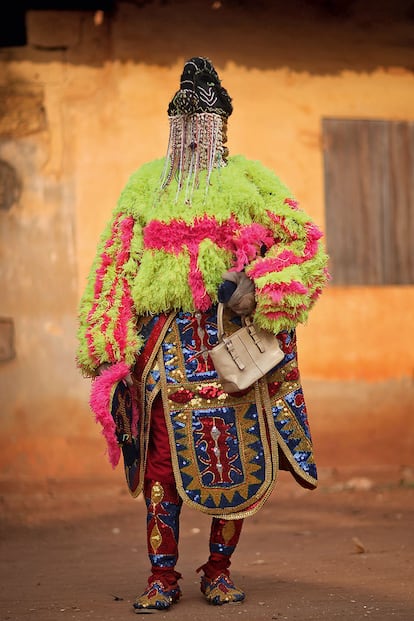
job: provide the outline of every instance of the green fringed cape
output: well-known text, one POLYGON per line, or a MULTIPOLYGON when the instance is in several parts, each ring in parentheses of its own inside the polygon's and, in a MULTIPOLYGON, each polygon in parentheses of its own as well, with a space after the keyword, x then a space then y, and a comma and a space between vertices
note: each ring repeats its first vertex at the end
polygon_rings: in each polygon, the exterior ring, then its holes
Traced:
POLYGON ((160 191, 160 181, 165 161, 161 159, 145 164, 131 176, 101 238, 85 291, 80 304, 77 361, 85 376, 94 376, 97 367, 104 362, 124 362, 131 367, 143 343, 136 329, 137 317, 175 310, 193 312, 199 310, 204 311, 217 301, 217 290, 224 272, 230 268, 244 269, 255 285, 257 305, 254 320, 260 326, 277 334, 282 330, 291 330, 306 320, 308 313, 327 281, 327 257, 320 240, 322 234, 307 214, 298 207, 290 192, 271 171, 256 161, 250 161, 242 156, 233 156, 225 167, 213 171, 208 188, 205 182, 205 173, 200 174, 199 184, 192 193, 191 206, 185 202, 185 188, 178 192, 176 179, 165 189, 160 191))

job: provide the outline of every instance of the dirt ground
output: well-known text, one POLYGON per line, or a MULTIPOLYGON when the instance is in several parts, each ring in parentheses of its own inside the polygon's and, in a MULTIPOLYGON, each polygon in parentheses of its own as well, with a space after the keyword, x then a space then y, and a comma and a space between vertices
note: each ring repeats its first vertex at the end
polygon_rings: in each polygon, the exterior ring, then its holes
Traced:
MULTIPOLYGON (((321 473, 320 488, 312 492, 301 489, 286 473, 282 473, 276 489, 267 503, 257 515, 245 520, 241 541, 233 558, 232 573, 235 582, 246 590, 246 602, 218 607, 207 606, 199 590, 199 579, 194 570, 206 560, 210 518, 187 508, 182 512, 179 569, 182 574, 183 598, 170 611, 148 613, 159 619, 201 621, 215 619, 258 621, 262 620, 293 621, 339 620, 410 621, 414 619, 414 477, 411 468, 338 471, 327 469, 321 473)), ((118 621, 144 616, 133 613, 132 605, 135 595, 143 589, 148 572, 145 542, 145 507, 142 499, 131 499, 119 473, 118 479, 93 484, 89 482, 65 483, 50 481, 40 484, 2 484, 1 504, 0 611, 2 621, 87 621, 118 621)))

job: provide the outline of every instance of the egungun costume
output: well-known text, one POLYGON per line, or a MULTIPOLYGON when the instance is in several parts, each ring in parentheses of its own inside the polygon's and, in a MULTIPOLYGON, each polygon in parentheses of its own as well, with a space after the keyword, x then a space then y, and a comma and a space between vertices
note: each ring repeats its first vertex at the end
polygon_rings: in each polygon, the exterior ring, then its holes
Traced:
POLYGON ((230 557, 238 542, 244 517, 254 514, 268 498, 274 486, 279 468, 289 469, 298 482, 309 489, 317 485, 317 475, 297 361, 295 326, 304 321, 327 281, 327 258, 320 241, 321 233, 276 176, 258 162, 239 156, 229 157, 226 145, 227 118, 232 112, 231 100, 209 59, 197 57, 185 63, 180 86, 169 105, 170 135, 166 158, 143 165, 128 181, 103 235, 80 307, 78 364, 86 376, 93 377, 91 406, 107 440, 110 461, 115 467, 122 453, 128 486, 134 496, 143 490, 148 508, 147 535, 151 572, 145 592, 136 599, 135 608, 167 608, 182 595, 177 580, 179 518, 182 502, 212 516, 209 559, 202 567, 201 590, 211 604, 241 601, 245 593, 234 585, 229 573, 230 557), (241 315, 250 313, 256 325, 275 334, 285 355, 282 361, 251 387, 239 393, 225 394, 208 353, 217 342, 217 301, 226 301, 225 328, 230 332, 240 327, 241 315))

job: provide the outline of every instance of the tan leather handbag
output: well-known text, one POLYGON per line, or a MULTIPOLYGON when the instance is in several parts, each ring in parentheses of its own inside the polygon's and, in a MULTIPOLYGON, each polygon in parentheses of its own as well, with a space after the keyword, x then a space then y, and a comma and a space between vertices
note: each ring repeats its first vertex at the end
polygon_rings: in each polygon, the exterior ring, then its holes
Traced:
POLYGON ((223 322, 223 304, 219 303, 217 311, 217 322, 219 343, 209 351, 212 360, 224 390, 228 393, 237 392, 248 388, 280 362, 285 355, 281 348, 277 337, 272 333, 254 326, 250 317, 243 318, 244 326, 228 336, 224 335, 223 322))

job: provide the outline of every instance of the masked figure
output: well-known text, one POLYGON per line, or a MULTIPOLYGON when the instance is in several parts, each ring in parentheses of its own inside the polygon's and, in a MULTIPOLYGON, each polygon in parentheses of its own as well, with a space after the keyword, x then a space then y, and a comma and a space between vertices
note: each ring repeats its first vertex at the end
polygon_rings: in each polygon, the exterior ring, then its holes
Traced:
POLYGON ((147 541, 151 570, 146 590, 136 598, 135 609, 164 609, 177 602, 181 594, 177 566, 180 510, 183 503, 212 516, 208 560, 201 568, 201 590, 208 602, 217 605, 244 600, 244 592, 234 584, 229 572, 231 557, 239 539, 244 518, 257 512, 273 490, 279 469, 288 469, 300 485, 313 489, 318 481, 297 361, 295 327, 304 321, 327 281, 327 257, 322 246, 320 230, 299 207, 290 192, 273 173, 258 162, 239 156, 229 157, 227 146, 227 121, 232 111, 232 102, 209 59, 196 57, 185 63, 179 89, 168 106, 170 133, 166 157, 146 164, 130 177, 101 239, 80 308, 78 363, 85 376, 92 377, 91 406, 107 440, 109 459, 115 467, 122 454, 128 487, 134 496, 144 492, 147 508, 147 541), (276 335, 285 356, 266 376, 242 392, 227 394, 218 380, 209 352, 217 343, 217 301, 225 303, 224 325, 228 334, 240 327, 242 315, 250 315, 256 325, 276 335))

